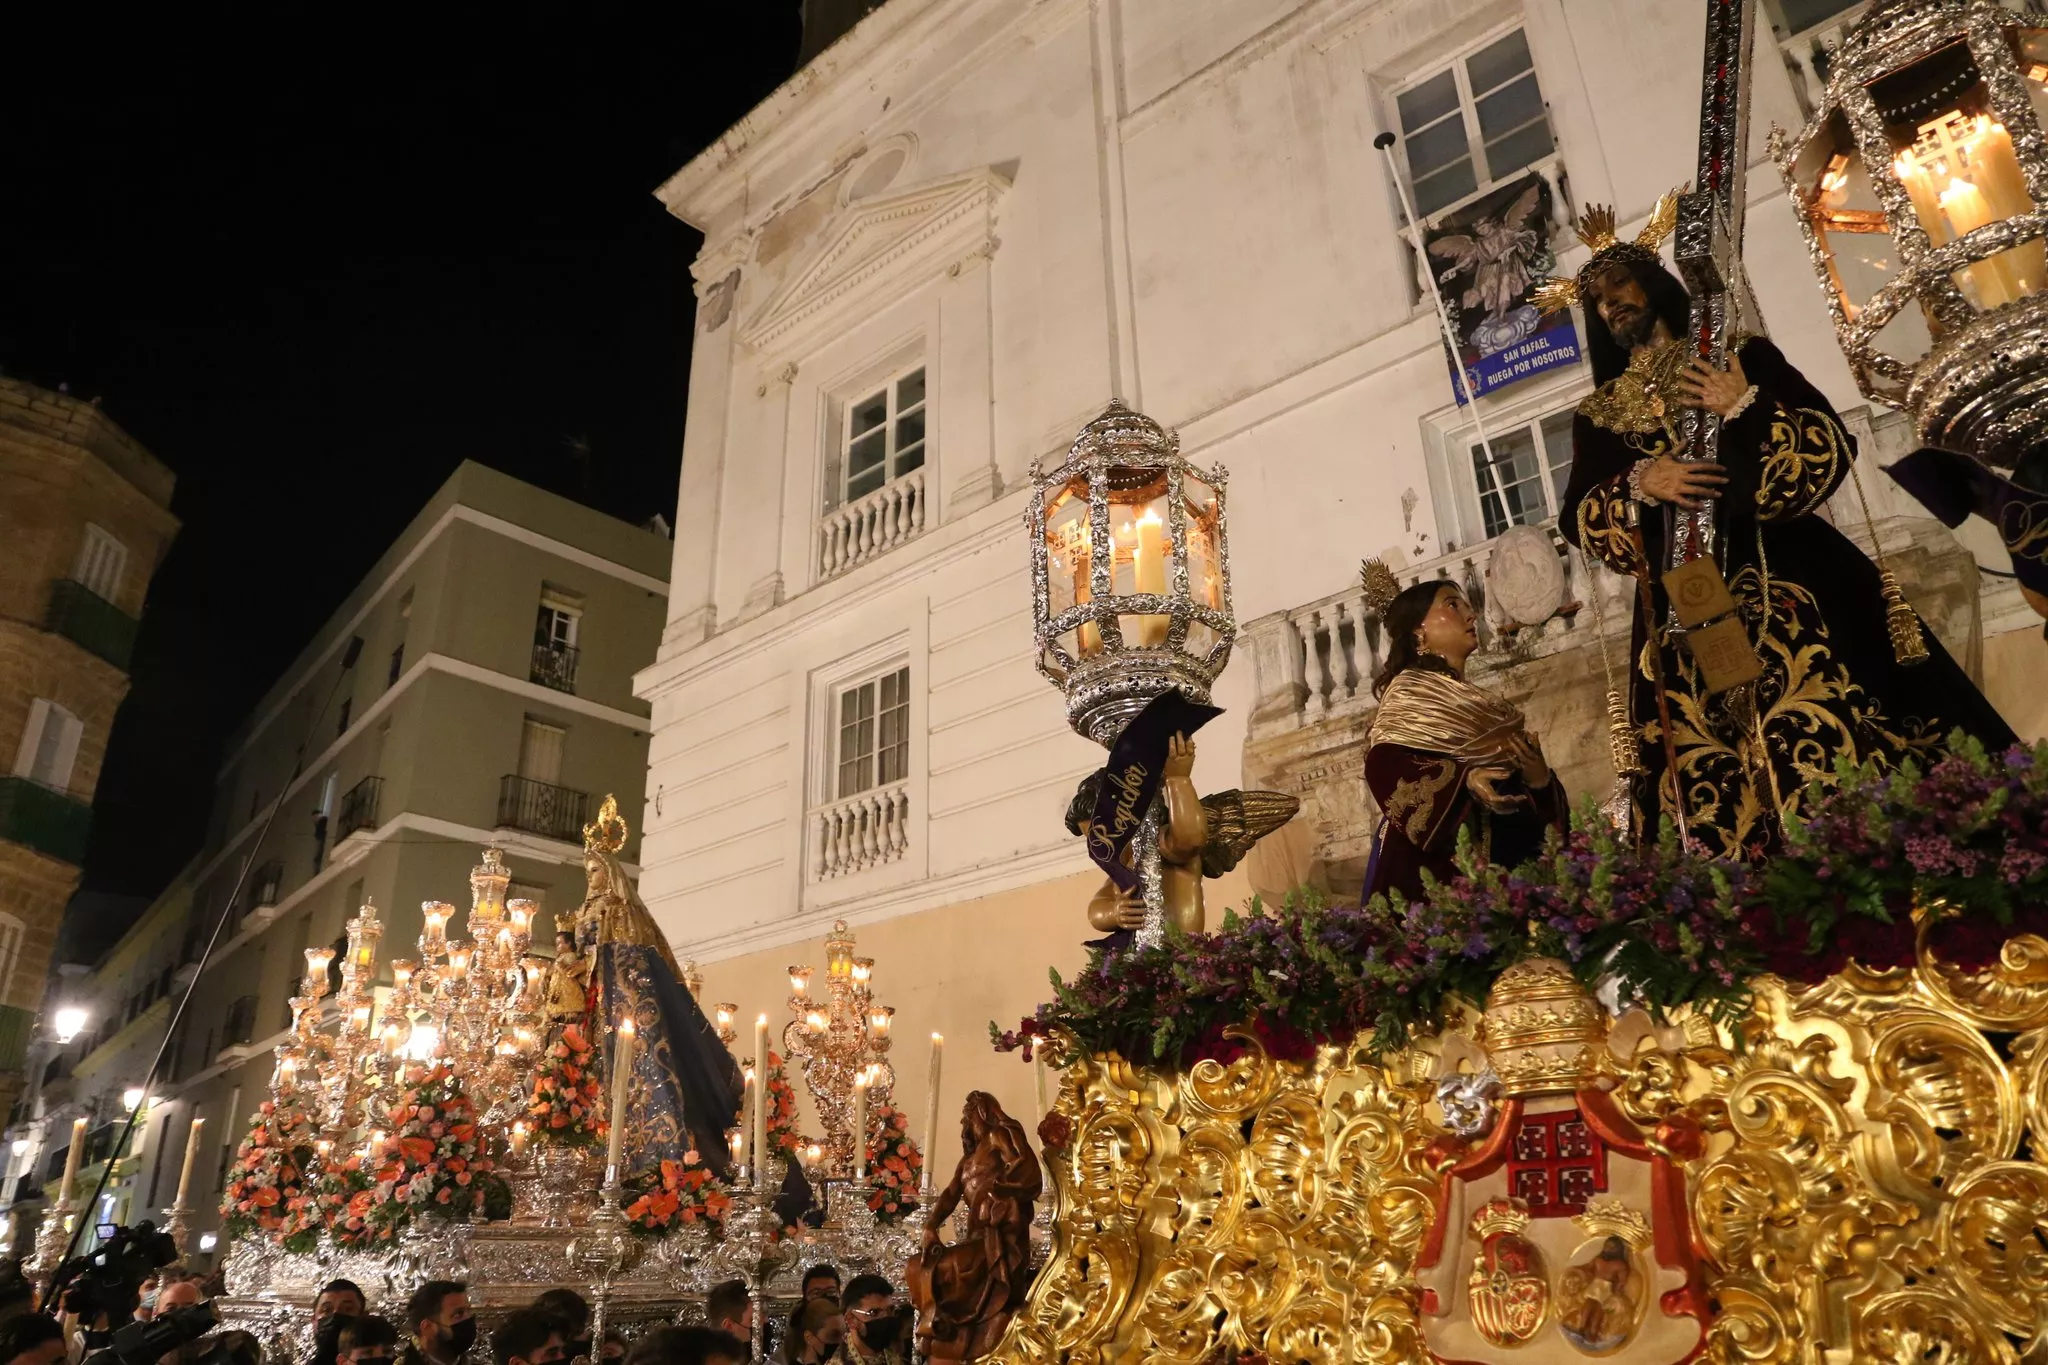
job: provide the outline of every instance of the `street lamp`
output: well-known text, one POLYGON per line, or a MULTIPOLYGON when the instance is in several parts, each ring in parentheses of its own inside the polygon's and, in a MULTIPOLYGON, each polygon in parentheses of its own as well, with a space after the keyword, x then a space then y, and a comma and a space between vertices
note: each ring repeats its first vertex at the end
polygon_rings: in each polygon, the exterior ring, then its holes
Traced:
POLYGON ((57 1010, 53 1017, 53 1025, 57 1041, 61 1044, 69 1044, 84 1030, 88 1022, 87 1012, 80 1007, 68 1006, 57 1010))
POLYGON ((1107 747, 1131 717, 1171 687, 1197 703, 1207 703, 1213 681, 1227 663, 1234 638, 1226 541, 1224 471, 1200 469, 1181 456, 1178 438, 1147 417, 1114 400, 1082 429, 1062 462, 1049 472, 1033 467, 1033 497, 1026 521, 1031 540, 1037 667, 1067 696, 1069 725, 1107 747))
POLYGON ((1775 130, 1771 142, 1831 309, 1840 344, 1866 397, 1910 412, 1924 441, 2009 468, 2048 442, 2048 136, 2048 28, 2031 26, 1993 0, 1878 0, 1833 53, 1825 99, 1796 137, 1775 130))
POLYGON ((131 1112, 137 1109, 142 1103, 145 1096, 144 1090, 140 1087, 129 1087, 123 1093, 123 1103, 126 1110, 131 1112))

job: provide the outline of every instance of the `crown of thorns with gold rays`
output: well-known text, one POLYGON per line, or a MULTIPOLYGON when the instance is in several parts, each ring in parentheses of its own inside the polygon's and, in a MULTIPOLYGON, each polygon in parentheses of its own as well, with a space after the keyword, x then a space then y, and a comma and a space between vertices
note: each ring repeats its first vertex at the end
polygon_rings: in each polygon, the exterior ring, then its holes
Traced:
POLYGON ((1532 292, 1531 299, 1545 315, 1565 309, 1583 300, 1593 276, 1613 264, 1630 262, 1659 263, 1658 248, 1675 230, 1681 187, 1659 198, 1649 220, 1633 241, 1620 241, 1615 234, 1615 212, 1610 205, 1589 205, 1574 227, 1580 240, 1594 252, 1575 277, 1551 277, 1539 282, 1532 292))
POLYGON ((1368 558, 1361 562, 1361 582, 1365 605, 1375 614, 1383 614, 1402 590, 1390 568, 1378 558, 1368 558))

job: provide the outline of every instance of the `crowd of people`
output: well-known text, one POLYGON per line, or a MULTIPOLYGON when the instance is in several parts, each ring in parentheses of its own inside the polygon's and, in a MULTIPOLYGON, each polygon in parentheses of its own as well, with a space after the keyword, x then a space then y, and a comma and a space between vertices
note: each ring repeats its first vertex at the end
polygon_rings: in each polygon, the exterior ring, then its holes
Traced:
MULTIPOLYGON (((464 1283, 437 1279, 419 1285, 395 1317, 372 1315, 363 1289, 341 1278, 324 1285, 311 1308, 312 1353, 303 1365, 623 1365, 750 1365, 755 1306, 745 1283, 737 1278, 713 1287, 700 1325, 656 1325, 630 1339, 615 1329, 593 1342, 591 1305, 572 1288, 553 1288, 508 1314, 484 1340, 464 1283)), ((843 1284, 834 1266, 811 1267, 801 1281, 801 1299, 784 1323, 763 1323, 767 1359, 778 1365, 908 1365, 914 1318, 887 1278, 860 1274, 843 1284)), ((25 1301, 20 1312, 0 1314, 0 1365, 80 1365, 80 1336, 61 1319, 27 1310, 25 1301)), ((168 1267, 141 1285, 134 1318, 146 1321, 207 1301, 220 1288, 195 1275, 168 1267)), ((166 1354, 157 1365, 184 1365, 188 1352, 183 1348, 166 1354)))

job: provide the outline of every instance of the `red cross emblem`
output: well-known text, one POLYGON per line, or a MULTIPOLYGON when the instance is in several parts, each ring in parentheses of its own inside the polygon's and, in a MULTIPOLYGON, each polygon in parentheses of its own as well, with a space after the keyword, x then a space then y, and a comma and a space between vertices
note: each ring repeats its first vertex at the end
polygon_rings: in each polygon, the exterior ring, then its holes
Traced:
POLYGON ((1584 1212, 1589 1198, 1608 1189, 1606 1147, 1577 1108, 1542 1114, 1523 1114, 1512 1140, 1507 1161, 1507 1175, 1510 1194, 1524 1202, 1533 1218, 1573 1216, 1584 1212))

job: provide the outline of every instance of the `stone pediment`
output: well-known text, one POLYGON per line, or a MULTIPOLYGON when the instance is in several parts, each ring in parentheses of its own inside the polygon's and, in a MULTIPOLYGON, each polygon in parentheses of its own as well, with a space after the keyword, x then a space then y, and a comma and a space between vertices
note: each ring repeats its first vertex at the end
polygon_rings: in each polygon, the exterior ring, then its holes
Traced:
POLYGON ((742 341, 757 349, 786 350, 839 327, 850 317, 869 312, 912 284, 945 271, 970 256, 991 254, 998 243, 994 233, 994 208, 1011 181, 992 167, 979 169, 851 204, 839 212, 819 247, 742 330, 742 341))

